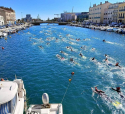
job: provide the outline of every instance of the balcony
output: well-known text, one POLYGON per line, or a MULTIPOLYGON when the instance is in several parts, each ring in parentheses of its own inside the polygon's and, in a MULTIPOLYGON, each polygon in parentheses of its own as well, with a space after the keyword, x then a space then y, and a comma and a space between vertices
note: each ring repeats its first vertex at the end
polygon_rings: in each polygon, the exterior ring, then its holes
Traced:
POLYGON ((125 9, 121 9, 120 11, 119 9, 119 13, 121 11, 125 11, 125 9))
POLYGON ((94 19, 99 19, 101 17, 94 17, 94 19))
POLYGON ((109 9, 117 9, 118 7, 119 6, 116 6, 112 7, 107 8, 109 9))
POLYGON ((119 17, 120 19, 124 19, 124 17, 119 17))

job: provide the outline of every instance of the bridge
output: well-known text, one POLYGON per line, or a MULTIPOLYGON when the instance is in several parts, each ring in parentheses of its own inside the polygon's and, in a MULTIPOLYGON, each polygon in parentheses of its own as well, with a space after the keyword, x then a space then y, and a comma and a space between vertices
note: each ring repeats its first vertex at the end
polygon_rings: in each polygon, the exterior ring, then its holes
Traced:
POLYGON ((52 21, 32 21, 31 24, 35 25, 39 25, 43 23, 48 23, 49 24, 54 23, 52 24, 56 23, 60 25, 66 25, 70 23, 66 22, 62 22, 52 21))

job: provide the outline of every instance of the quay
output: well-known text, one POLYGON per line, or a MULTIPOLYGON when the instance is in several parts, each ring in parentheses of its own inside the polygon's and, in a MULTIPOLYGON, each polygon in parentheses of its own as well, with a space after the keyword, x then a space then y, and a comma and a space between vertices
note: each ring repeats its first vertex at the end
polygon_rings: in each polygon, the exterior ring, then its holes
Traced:
POLYGON ((0 29, 0 38, 5 37, 6 37, 11 34, 16 33, 21 30, 23 30, 33 25, 31 24, 25 23, 27 24, 14 25, 6 27, 0 29))
POLYGON ((99 30, 104 31, 113 32, 121 34, 125 34, 125 28, 121 27, 123 26, 117 27, 113 27, 109 25, 107 26, 101 26, 93 25, 81 24, 77 24, 71 23, 67 25, 72 26, 74 26, 78 27, 87 28, 95 30, 99 30))

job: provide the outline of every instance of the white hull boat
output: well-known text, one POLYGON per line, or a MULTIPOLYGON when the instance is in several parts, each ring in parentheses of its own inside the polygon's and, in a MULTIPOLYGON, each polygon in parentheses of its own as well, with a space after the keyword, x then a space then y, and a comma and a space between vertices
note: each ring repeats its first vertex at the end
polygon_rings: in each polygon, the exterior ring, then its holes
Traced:
POLYGON ((63 110, 62 105, 61 103, 57 104, 53 103, 55 104, 49 104, 49 97, 47 93, 44 93, 42 96, 42 98, 43 104, 30 105, 30 107, 28 109, 26 114, 63 114, 63 110))
POLYGON ((107 28, 108 33, 109 32, 113 32, 113 28, 107 28))
POLYGON ((0 84, 0 114, 23 114, 24 110, 25 105, 26 107, 26 101, 25 103, 26 97, 26 91, 24 87, 24 84, 22 79, 16 79, 12 81, 1 79, 0 84))

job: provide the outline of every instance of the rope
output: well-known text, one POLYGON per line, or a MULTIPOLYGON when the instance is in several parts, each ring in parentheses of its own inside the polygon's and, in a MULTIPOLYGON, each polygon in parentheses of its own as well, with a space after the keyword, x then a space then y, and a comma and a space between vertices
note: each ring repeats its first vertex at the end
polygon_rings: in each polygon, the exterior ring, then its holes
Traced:
POLYGON ((71 82, 69 82, 69 83, 66 90, 62 100, 61 103, 61 105, 64 99, 68 89, 71 82))
POLYGON ((64 99, 68 89, 73 78, 73 76, 72 74, 71 81, 70 80, 66 90, 62 100, 61 103, 61 105, 64 99))

